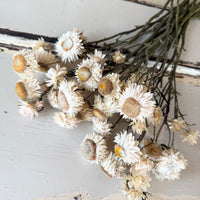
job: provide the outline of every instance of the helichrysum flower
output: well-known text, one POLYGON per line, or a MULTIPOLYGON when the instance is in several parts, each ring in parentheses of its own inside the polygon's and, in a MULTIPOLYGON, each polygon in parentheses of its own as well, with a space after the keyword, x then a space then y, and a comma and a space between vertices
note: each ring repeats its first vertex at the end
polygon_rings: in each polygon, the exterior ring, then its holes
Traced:
POLYGON ((182 133, 182 137, 183 137, 182 141, 185 142, 186 142, 191 145, 197 144, 197 142, 200 136, 199 130, 189 130, 191 131, 186 131, 182 133))
POLYGON ((186 168, 187 162, 184 158, 183 155, 179 154, 181 153, 179 152, 174 151, 176 150, 170 149, 162 152, 162 154, 159 158, 155 166, 153 171, 156 177, 157 178, 161 180, 167 179, 168 180, 172 180, 179 179, 180 173, 182 170, 186 168))
POLYGON ((121 87, 122 85, 119 79, 119 74, 115 73, 112 73, 105 76, 106 77, 101 78, 98 84, 98 90, 101 95, 107 98, 118 99, 121 92, 121 87))
POLYGON ((142 154, 139 147, 138 146, 138 140, 137 142, 132 134, 132 133, 127 134, 127 131, 124 131, 120 133, 122 134, 117 134, 115 137, 114 142, 116 143, 115 148, 115 152, 118 158, 128 164, 132 164, 136 162, 140 159, 141 154, 142 154))
POLYGON ((67 68, 65 67, 61 67, 61 66, 57 64, 56 67, 57 68, 50 68, 46 74, 46 76, 50 79, 46 80, 46 85, 49 87, 53 86, 53 88, 57 88, 60 83, 64 80, 65 76, 67 73, 67 68))
POLYGON ((93 119, 93 112, 91 108, 90 108, 88 103, 85 101, 85 105, 84 103, 82 110, 78 113, 79 118, 84 121, 92 121, 93 119))
POLYGON ((13 66, 14 70, 18 73, 19 76, 27 76, 35 74, 35 69, 37 69, 37 62, 34 55, 31 50, 22 50, 18 52, 13 56, 13 66))
POLYGON ((58 98, 58 102, 62 111, 70 115, 70 116, 74 116, 79 112, 80 112, 84 104, 84 100, 82 96, 79 91, 75 91, 78 89, 77 83, 74 81, 67 81, 65 80, 61 82, 59 86, 58 98))
POLYGON ((54 120, 56 124, 57 123, 60 127, 63 127, 69 129, 75 128, 80 121, 77 117, 71 116, 69 116, 69 115, 62 112, 56 112, 54 116, 54 120))
POLYGON ((115 159, 115 155, 111 152, 107 157, 100 162, 100 166, 102 170, 107 176, 111 178, 112 177, 120 177, 122 173, 123 173, 125 169, 120 161, 115 159))
POLYGON ((109 135, 110 133, 112 124, 106 121, 103 121, 96 118, 93 118, 93 131, 98 134, 100 134, 104 136, 109 135))
POLYGON ((57 42, 55 46, 56 51, 58 55, 59 56, 60 56, 63 62, 71 62, 77 60, 79 55, 81 55, 83 50, 84 49, 82 40, 81 36, 81 32, 75 30, 71 32, 69 31, 61 36, 62 37, 59 37, 57 42))
POLYGON ((89 91, 93 91, 97 88, 99 80, 101 79, 102 75, 103 69, 100 64, 91 59, 85 59, 87 60, 83 60, 80 65, 79 63, 77 70, 76 68, 76 76, 78 81, 85 89, 89 91))
POLYGON ((98 163, 102 160, 106 158, 108 153, 107 151, 106 140, 101 135, 97 134, 90 134, 92 135, 87 135, 81 145, 81 151, 86 160, 90 161, 92 163, 98 163))
POLYGON ((162 111, 160 107, 161 106, 156 106, 154 109, 153 114, 149 119, 148 117, 148 121, 155 126, 157 126, 159 123, 160 125, 160 123, 162 119, 162 111))
POLYGON ((93 113, 96 118, 100 120, 104 121, 108 119, 110 117, 116 112, 117 108, 117 102, 113 100, 109 99, 105 99, 105 98, 103 99, 100 95, 96 95, 94 98, 94 106, 93 113))
POLYGON ((142 131, 147 131, 146 123, 144 121, 140 122, 142 121, 136 121, 132 126, 132 130, 138 134, 141 135, 142 133, 142 131))
POLYGON ((126 56, 121 53, 120 51, 116 51, 113 56, 114 57, 112 57, 114 62, 118 64, 124 63, 125 59, 126 56))
POLYGON ((36 115, 38 118, 39 114, 38 112, 44 108, 44 103, 41 101, 34 102, 30 103, 25 101, 20 100, 19 111, 21 115, 25 117, 30 117, 28 118, 33 119, 36 115))
POLYGON ((142 85, 138 85, 134 83, 126 88, 125 89, 120 96, 118 105, 120 114, 125 118, 131 119, 133 122, 140 121, 144 121, 146 117, 147 118, 151 117, 153 113, 155 102, 151 99, 153 98, 153 94, 149 92, 144 92, 144 88, 142 85))
POLYGON ((44 40, 42 37, 40 38, 36 41, 34 43, 32 48, 34 52, 41 48, 42 48, 47 51, 47 50, 51 50, 52 49, 52 45, 49 43, 44 41, 44 40))
POLYGON ((96 62, 101 65, 105 64, 106 59, 105 58, 106 55, 101 52, 103 51, 98 51, 96 48, 94 54, 87 54, 88 57, 96 62))
POLYGON ((50 52, 45 50, 41 47, 40 46, 37 50, 33 51, 38 64, 38 67, 39 71, 43 72, 47 72, 51 67, 55 67, 57 65, 55 64, 58 60, 59 61, 56 57, 55 55, 50 52))
POLYGON ((169 124, 171 129, 175 132, 182 132, 180 131, 184 128, 185 124, 185 121, 180 118, 176 118, 178 119, 173 119, 172 121, 167 124, 169 124))
POLYGON ((28 76, 30 77, 24 77, 19 80, 15 86, 15 91, 18 97, 22 99, 35 99, 39 98, 41 94, 39 82, 32 76, 28 76))
POLYGON ((58 96, 57 98, 58 91, 57 90, 52 88, 48 93, 47 96, 48 100, 52 107, 57 108, 55 109, 60 109, 60 106, 58 102, 58 96))

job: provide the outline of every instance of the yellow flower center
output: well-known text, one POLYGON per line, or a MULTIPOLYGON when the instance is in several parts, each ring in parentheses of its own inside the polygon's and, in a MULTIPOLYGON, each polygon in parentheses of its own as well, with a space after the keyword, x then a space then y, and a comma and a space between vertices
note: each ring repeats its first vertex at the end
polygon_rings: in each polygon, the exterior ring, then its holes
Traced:
POLYGON ((73 42, 71 38, 69 38, 65 39, 65 40, 61 42, 61 46, 62 46, 64 51, 66 51, 70 50, 73 46, 73 42))
POLYGON ((84 157, 88 160, 95 160, 96 158, 96 145, 94 141, 90 139, 86 139, 82 145, 81 150, 82 153, 84 157))
POLYGON ((13 60, 13 67, 16 72, 20 73, 24 72, 24 71, 26 68, 26 64, 27 64, 26 60, 23 55, 19 54, 20 55, 16 55, 13 60))
POLYGON ((79 69, 78 72, 78 78, 83 82, 87 81, 91 76, 91 72, 89 68, 85 67, 83 67, 79 69))
POLYGON ((115 144, 115 151, 116 155, 120 158, 124 156, 124 148, 117 144, 116 146, 115 144))
POLYGON ((94 116, 100 120, 105 121, 107 119, 105 114, 103 112, 96 108, 94 108, 93 111, 94 116))
POLYGON ((63 92, 61 92, 63 91, 59 92, 58 97, 58 102, 60 106, 63 111, 67 111, 67 110, 69 106, 69 105, 65 96, 63 92))
POLYGON ((100 94, 104 96, 104 95, 108 95, 112 93, 113 88, 113 84, 112 83, 109 79, 105 78, 102 78, 99 82, 98 86, 98 90, 100 94))
POLYGON ((28 95, 27 91, 23 82, 18 82, 15 86, 15 91, 18 97, 22 99, 24 99, 28 97, 28 95))
POLYGON ((133 98, 129 97, 131 98, 127 98, 124 103, 122 107, 122 112, 124 112, 128 117, 133 118, 137 117, 139 115, 141 106, 140 103, 133 98))

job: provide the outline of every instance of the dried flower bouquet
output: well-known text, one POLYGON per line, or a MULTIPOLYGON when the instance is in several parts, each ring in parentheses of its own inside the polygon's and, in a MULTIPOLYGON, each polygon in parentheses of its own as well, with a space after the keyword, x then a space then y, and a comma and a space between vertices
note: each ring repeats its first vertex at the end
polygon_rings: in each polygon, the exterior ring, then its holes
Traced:
POLYGON ((178 0, 175 7, 173 0, 168 0, 163 8, 143 25, 98 41, 88 42, 85 36, 77 28, 60 36, 54 47, 40 38, 34 45, 32 49, 25 49, 15 54, 13 58, 13 68, 20 77, 15 87, 16 93, 20 99, 19 111, 23 116, 36 117, 44 107, 44 99, 48 99, 49 104, 58 110, 54 115, 54 120, 59 126, 69 129, 76 127, 81 121, 93 121, 93 133, 86 135, 81 145, 81 151, 86 160, 92 163, 99 164, 103 172, 109 177, 115 177, 121 179, 123 184, 122 192, 130 199, 146 199, 148 195, 147 189, 151 179, 149 174, 153 173, 159 180, 173 180, 178 179, 182 170, 186 168, 187 162, 183 156, 174 146, 174 133, 178 133, 182 136, 182 140, 192 145, 198 143, 199 131, 191 129, 191 125, 187 122, 179 106, 175 75, 177 66, 184 47, 185 35, 190 19, 198 19, 200 15, 200 2, 183 0, 180 4, 178 0), (169 141, 165 144, 160 144, 159 137, 162 132, 169 132, 165 134, 169 141), (156 62, 149 62, 152 58, 156 62), (174 105, 173 110, 170 104, 174 105))

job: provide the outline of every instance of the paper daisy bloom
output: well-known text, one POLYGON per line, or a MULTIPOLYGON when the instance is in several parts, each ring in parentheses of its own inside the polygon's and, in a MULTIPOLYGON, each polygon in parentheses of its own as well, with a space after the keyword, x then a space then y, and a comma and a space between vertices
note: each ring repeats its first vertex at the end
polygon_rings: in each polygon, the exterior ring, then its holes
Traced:
POLYGON ((123 117, 126 118, 130 119, 134 122, 139 121, 145 121, 145 118, 148 118, 152 116, 154 108, 155 102, 151 99, 153 98, 153 94, 149 92, 144 92, 144 89, 142 85, 138 85, 134 83, 130 86, 126 88, 125 89, 120 96, 118 104, 119 109, 118 110, 123 117))
POLYGON ((114 62, 118 64, 124 63, 125 59, 126 56, 121 53, 120 51, 116 51, 113 56, 114 57, 112 57, 114 62))
POLYGON ((114 141, 116 144, 114 148, 115 148, 115 152, 118 158, 128 164, 133 164, 138 161, 139 161, 140 157, 142 154, 139 147, 138 146, 138 140, 137 142, 132 134, 132 133, 127 134, 127 131, 124 131, 116 135, 114 141))
POLYGON ((13 60, 13 69, 17 72, 19 76, 27 76, 31 74, 35 74, 35 69, 37 69, 37 62, 34 55, 31 50, 21 50, 14 55, 13 60))
POLYGON ((57 90, 52 88, 48 93, 47 96, 47 98, 51 106, 57 109, 60 109, 60 106, 58 100, 57 94, 58 94, 57 90))
POLYGON ((147 131, 146 123, 143 121, 144 122, 138 121, 136 121, 132 126, 132 130, 138 134, 141 135, 142 133, 142 131, 147 131))
POLYGON ((54 116, 54 120, 56 124, 57 123, 60 127, 68 128, 66 129, 72 129, 76 127, 77 125, 81 120, 80 120, 77 118, 73 116, 69 116, 69 115, 62 112, 56 112, 54 116))
POLYGON ((109 135, 110 133, 112 124, 107 122, 108 121, 102 121, 96 118, 93 118, 93 131, 98 134, 100 134, 104 136, 109 135))
POLYGON ((15 87, 15 91, 18 97, 22 99, 36 99, 40 97, 41 96, 41 92, 39 82, 32 76, 28 76, 30 77, 24 77, 19 80, 16 84, 15 87))
POLYGON ((105 64, 106 59, 105 58, 106 55, 101 52, 103 51, 98 51, 96 48, 94 54, 89 55, 91 54, 87 54, 88 58, 92 59, 93 60, 99 64, 101 65, 105 64))
POLYGON ((189 130, 191 131, 186 131, 183 133, 182 134, 182 139, 183 137, 182 141, 185 142, 186 142, 191 145, 197 144, 197 142, 200 136, 199 130, 189 130))
POLYGON ((59 86, 58 97, 58 102, 60 106, 60 109, 65 113, 69 114, 70 116, 74 116, 79 112, 80 112, 84 104, 84 100, 80 93, 81 92, 76 91, 77 88, 78 90, 77 83, 74 81, 67 81, 65 80, 61 82, 59 86))
POLYGON ((100 162, 100 166, 102 171, 110 178, 115 177, 120 177, 122 173, 123 173, 125 169, 120 161, 119 161, 115 159, 115 155, 111 152, 107 157, 100 162))
POLYGON ((153 172, 158 179, 162 180, 166 179, 168 180, 172 180, 179 179, 180 173, 183 169, 185 169, 187 164, 187 160, 184 159, 183 155, 180 154, 180 152, 177 152, 171 149, 169 150, 167 150, 163 151, 163 152, 155 166, 153 172))
POLYGON ((154 109, 152 117, 148 118, 148 120, 152 125, 157 126, 159 123, 160 125, 160 123, 162 119, 162 111, 160 107, 161 106, 156 106, 154 109))
POLYGON ((63 62, 72 62, 78 59, 78 56, 82 54, 83 48, 84 50, 83 43, 81 37, 81 32, 79 32, 76 30, 75 30, 71 32, 69 31, 58 38, 58 40, 55 45, 55 49, 58 55, 59 56, 60 56, 63 62))
POLYGON ((180 131, 184 128, 185 124, 185 121, 180 118, 176 118, 178 119, 173 119, 172 121, 168 123, 170 127, 170 129, 171 129, 175 132, 182 132, 180 131))
POLYGON ((44 40, 42 37, 40 38, 35 42, 34 43, 32 48, 34 52, 41 48, 42 48, 47 51, 47 50, 51 50, 52 48, 52 44, 44 41, 44 40))
POLYGON ((56 62, 60 61, 56 58, 56 56, 50 52, 45 50, 41 47, 40 46, 37 50, 33 51, 38 64, 38 68, 40 72, 46 72, 51 68, 56 66, 55 62, 56 62))
POLYGON ((100 95, 96 95, 94 98, 94 106, 93 113, 96 118, 100 120, 105 121, 115 113, 117 109, 117 102, 114 101, 110 99, 105 99, 105 98, 103 99, 100 95))
POLYGON ((85 104, 84 104, 82 109, 79 113, 78 116, 81 120, 86 121, 92 121, 93 119, 93 112, 89 105, 87 101, 85 99, 85 104))
POLYGON ((76 76, 78 81, 85 89, 89 91, 93 91, 97 88, 99 80, 101 79, 103 70, 100 64, 91 59, 86 59, 81 62, 81 64, 79 64, 77 69, 76 70, 76 76))
POLYGON ((115 73, 112 73, 102 78, 101 79, 98 84, 98 90, 101 95, 107 98, 118 99, 121 92, 121 88, 122 84, 120 82, 119 78, 119 74, 115 73))
POLYGON ((57 64, 56 67, 57 68, 50 68, 46 74, 46 76, 50 79, 46 80, 46 85, 49 87, 53 86, 53 88, 57 88, 60 83, 64 80, 65 76, 67 73, 67 68, 65 67, 59 67, 61 66, 57 64))
POLYGON ((96 163, 97 164, 102 160, 106 158, 108 153, 107 150, 106 140, 101 135, 93 133, 94 134, 88 135, 87 135, 81 145, 81 152, 85 159, 92 163, 96 163))

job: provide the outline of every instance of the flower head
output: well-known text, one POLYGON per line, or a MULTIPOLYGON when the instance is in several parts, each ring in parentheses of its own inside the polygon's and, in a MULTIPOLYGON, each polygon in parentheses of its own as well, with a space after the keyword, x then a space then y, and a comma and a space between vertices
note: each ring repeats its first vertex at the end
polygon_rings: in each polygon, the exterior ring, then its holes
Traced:
POLYGON ((159 123, 160 125, 160 123, 162 119, 162 111, 160 107, 161 106, 156 106, 154 109, 153 114, 149 119, 148 117, 148 121, 155 126, 157 126, 159 123))
POLYGON ((178 119, 173 119, 172 121, 167 124, 169 124, 171 129, 175 132, 182 132, 180 131, 184 128, 185 124, 185 121, 180 118, 176 118, 178 119))
POLYGON ((127 131, 124 131, 120 134, 116 134, 114 142, 116 143, 115 148, 115 152, 119 159, 124 161, 124 162, 128 164, 132 164, 136 162, 140 159, 141 154, 142 154, 139 147, 138 146, 138 141, 136 141, 134 137, 131 133, 127 134, 127 131))
POLYGON ((87 54, 88 57, 96 62, 101 65, 105 64, 106 59, 105 58, 106 55, 101 52, 103 51, 98 51, 96 48, 94 54, 89 55, 91 54, 87 54))
POLYGON ((58 99, 57 94, 58 94, 57 90, 52 88, 48 93, 47 96, 48 100, 52 107, 57 108, 55 109, 60 109, 60 104, 59 106, 58 99))
POLYGON ((116 51, 113 56, 114 57, 112 57, 114 62, 118 64, 124 63, 125 59, 126 56, 121 53, 120 51, 116 51))
POLYGON ((107 122, 108 121, 103 121, 96 118, 93 118, 93 131, 98 134, 100 134, 104 136, 109 135, 110 133, 112 124, 107 122))
POLYGON ((77 60, 79 55, 81 55, 84 48, 83 45, 81 36, 81 32, 75 30, 71 32, 69 31, 61 36, 62 37, 59 37, 57 42, 55 46, 56 51, 58 55, 59 56, 60 56, 63 62, 69 61, 70 62, 77 60))
POLYGON ((142 121, 136 121, 132 126, 132 130, 138 134, 141 135, 142 133, 142 131, 147 131, 146 123, 144 121, 140 122, 142 121))
POLYGON ((186 131, 183 133, 182 134, 183 139, 181 140, 184 142, 186 142, 191 145, 197 144, 198 139, 200 136, 199 130, 189 130, 191 131, 186 131))

